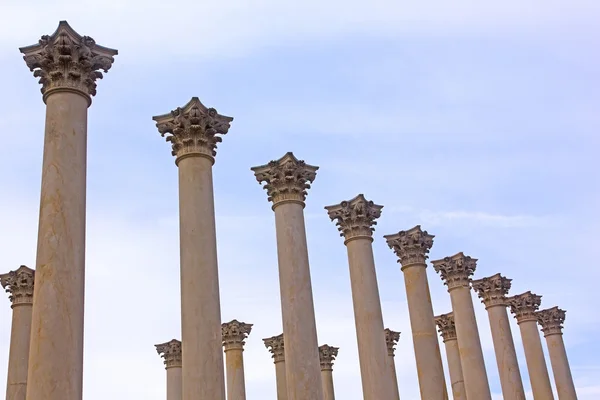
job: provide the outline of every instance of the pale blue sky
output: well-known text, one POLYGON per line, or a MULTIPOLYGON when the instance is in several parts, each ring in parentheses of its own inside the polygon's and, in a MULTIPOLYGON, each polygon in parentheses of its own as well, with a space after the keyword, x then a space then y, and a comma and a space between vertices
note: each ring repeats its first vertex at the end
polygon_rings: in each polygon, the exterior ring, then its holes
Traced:
MULTIPOLYGON (((0 187, 1 273, 35 261, 44 114, 39 88, 16 48, 35 43, 42 34, 50 34, 64 18, 81 34, 93 36, 99 44, 119 49, 114 66, 100 83, 89 114, 87 277, 84 398, 88 400, 157 400, 165 398, 165 371, 153 345, 180 337, 176 166, 168 145, 159 135, 151 118, 184 104, 193 96, 235 120, 219 148, 214 173, 223 321, 238 319, 255 325, 245 351, 248 400, 275 399, 274 367, 261 339, 281 333, 281 326, 273 212, 249 168, 280 157, 287 151, 321 168, 307 199, 306 216, 319 342, 341 347, 333 373, 339 399, 360 400, 360 380, 345 246, 322 207, 362 194, 385 207, 375 233, 374 249, 386 326, 402 332, 396 360, 402 399, 419 399, 402 274, 382 236, 419 224, 436 236, 432 260, 462 251, 480 260, 476 278, 500 272, 513 280, 513 295, 529 290, 544 296, 542 306, 567 309, 564 338, 581 400, 600 399, 598 280, 600 189, 598 179, 600 57, 598 51, 600 4, 590 0, 507 0, 484 5, 473 0, 448 2, 429 0, 416 5, 403 1, 319 1, 231 0, 205 4, 189 1, 92 1, 9 2, 0 25, 1 80, 4 95, 0 97, 0 187)), ((473 296, 492 390, 502 398, 485 309, 473 296)), ((4 389, 10 327, 9 300, 0 309, 0 394, 4 389)), ((450 312, 449 297, 439 277, 428 268, 435 313, 450 312)), ((518 328, 512 324, 523 377, 529 387, 518 328)))

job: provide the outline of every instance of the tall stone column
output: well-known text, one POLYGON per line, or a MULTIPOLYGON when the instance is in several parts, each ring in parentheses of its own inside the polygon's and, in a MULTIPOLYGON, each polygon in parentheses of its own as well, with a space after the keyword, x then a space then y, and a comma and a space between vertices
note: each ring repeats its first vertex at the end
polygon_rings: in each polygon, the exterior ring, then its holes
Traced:
POLYGON ((286 373, 285 356, 284 335, 283 334, 266 339, 263 339, 264 344, 270 351, 275 364, 276 376, 277 400, 288 400, 287 392, 286 373))
POLYGON ((562 335, 563 326, 567 312, 556 307, 548 309, 536 312, 538 322, 541 326, 546 339, 558 396, 559 400, 577 400, 577 396, 565 347, 562 335))
POLYGON ((96 80, 103 77, 99 70, 109 71, 117 51, 97 45, 92 38, 80 35, 62 20, 53 35, 43 35, 37 44, 20 49, 27 65, 42 85, 43 100, 46 104, 46 115, 36 267, 35 301, 32 313, 32 332, 30 349, 27 394, 28 400, 80 400, 82 396, 83 362, 86 208, 87 110, 96 91, 96 80))
POLYGON ((252 168, 259 183, 265 182, 268 198, 273 204, 272 208, 275 214, 280 287, 284 335, 286 340, 285 353, 288 400, 323 400, 313 298, 308 255, 304 216, 304 209, 307 190, 315 179, 317 168, 299 160, 290 152, 280 159, 265 165, 252 168))
POLYGON ((481 400, 491 400, 491 396, 476 319, 475 315, 470 286, 471 276, 476 268, 476 260, 460 252, 456 255, 432 262, 434 268, 440 275, 448 289, 451 299, 459 349, 461 357, 461 361, 467 398, 481 400))
POLYGON ((155 345, 157 352, 164 360, 167 378, 167 400, 182 400, 182 349, 180 341, 174 339, 169 342, 157 345, 155 345))
POLYGON ((323 345, 319 347, 320 364, 321 366, 322 384, 324 396, 324 400, 335 400, 335 395, 332 371, 333 373, 333 363, 338 354, 339 348, 334 347, 327 345, 323 345))
POLYGON ((13 312, 9 355, 6 400, 26 400, 27 380, 31 330, 33 296, 35 272, 26 266, 21 266, 15 271, 10 271, 9 273, 0 275, 0 283, 9 295, 13 312))
POLYGON ((464 380, 457 338, 453 312, 436 316, 435 320, 442 338, 445 345, 447 359, 453 397, 453 400, 467 400, 464 384, 464 380))
POLYGON ((512 312, 515 316, 521 332, 522 340, 531 387, 533 394, 535 400, 553 400, 554 397, 546 364, 537 323, 537 317, 535 313, 538 309, 541 303, 541 297, 528 291, 522 294, 511 297, 507 299, 512 312))
POLYGON ((344 201, 339 204, 325 207, 331 219, 335 221, 341 234, 345 239, 344 243, 347 248, 358 349, 364 400, 370 400, 389 399, 392 394, 392 378, 389 373, 382 312, 372 247, 374 227, 383 207, 365 199, 364 195, 360 194, 349 201, 344 201))
POLYGON ((472 287, 481 299, 487 310, 492 336, 503 396, 504 400, 525 400, 525 394, 522 381, 507 311, 508 302, 506 296, 511 288, 511 279, 502 276, 498 273, 490 277, 472 281, 472 287))
POLYGON ((167 114, 153 117, 159 132, 172 144, 172 154, 179 171, 180 258, 181 270, 182 354, 183 382, 183 400, 196 400, 200 399, 225 400, 225 392, 220 303, 214 204, 212 167, 215 161, 217 143, 223 141, 219 135, 227 134, 233 118, 219 115, 214 108, 207 108, 194 96, 187 104, 167 114))
POLYGON ((226 360, 227 392, 227 400, 246 400, 243 353, 245 340, 250 333, 253 325, 235 320, 222 324, 222 337, 226 360))
POLYGON ((384 330, 385 334, 388 356, 388 364, 392 378, 393 388, 393 396, 391 400, 400 400, 396 368, 395 361, 395 347, 400 338, 400 332, 396 332, 387 328, 384 330))
POLYGON ((401 231, 397 234, 384 236, 388 245, 398 257, 404 277, 417 369, 421 398, 429 400, 436 400, 447 399, 448 397, 435 323, 426 270, 426 262, 429 251, 433 244, 433 236, 424 231, 418 225, 407 231, 401 231))

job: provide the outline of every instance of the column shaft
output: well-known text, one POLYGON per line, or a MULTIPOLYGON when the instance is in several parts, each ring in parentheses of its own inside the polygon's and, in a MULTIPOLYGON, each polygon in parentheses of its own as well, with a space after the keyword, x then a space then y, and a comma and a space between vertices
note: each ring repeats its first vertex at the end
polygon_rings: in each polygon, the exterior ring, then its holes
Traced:
POLYGON ((467 398, 465 389, 463 373, 458 343, 456 339, 446 340, 445 345, 452 391, 453 400, 466 400, 467 398))
POLYGON ((227 400, 246 400, 243 352, 242 348, 233 348, 225 351, 226 363, 227 389, 227 400))
POLYGON ((303 205, 297 202, 284 202, 274 206, 276 225, 278 259, 284 335, 285 339, 285 359, 288 400, 319 400, 323 399, 313 298, 309 265, 303 209, 303 205))
POLYGON ((324 400, 335 400, 335 395, 334 390, 332 370, 325 369, 321 371, 322 380, 322 384, 324 396, 324 400))
POLYGON ((83 359, 85 250, 87 111, 89 99, 75 91, 55 91, 46 98, 46 121, 36 268, 36 279, 32 317, 32 331, 29 361, 27 400, 82 400, 83 359))
POLYGON ((392 378, 389 372, 387 350, 385 338, 382 313, 374 261, 372 247, 372 239, 359 237, 347 241, 347 248, 350 271, 352 293, 359 358, 364 399, 369 400, 389 399, 392 392, 391 384, 392 378))
POLYGON ((443 399, 448 398, 436 329, 426 270, 426 264, 413 264, 402 268, 407 296, 407 300, 417 367, 421 398, 430 400, 443 399))
POLYGON ((275 361, 276 378, 277 396, 277 400, 287 400, 288 398, 287 386, 286 377, 286 365, 285 361, 280 361, 276 362, 275 361))
POLYGON ((182 369, 180 365, 176 367, 170 367, 166 369, 167 381, 167 400, 182 400, 182 369))
POLYGON ((495 352, 502 390, 504 400, 525 400, 525 395, 519 367, 507 312, 506 305, 495 305, 487 308, 489 320, 495 352))
POLYGON ((394 356, 388 356, 388 364, 389 372, 392 378, 392 395, 391 400, 398 400, 400 399, 398 382, 397 378, 397 374, 394 356))
POLYGON ((519 323, 529 376, 533 395, 535 400, 550 400, 554 399, 547 367, 545 360, 536 319, 530 319, 519 323))
POLYGON ((206 156, 195 155, 178 158, 179 179, 180 235, 182 338, 183 400, 209 399, 225 400, 224 367, 221 334, 221 319, 216 239, 212 171, 212 160, 206 156))
POLYGON ((577 400, 577 395, 575 389, 571 372, 562 334, 552 334, 546 336, 548 350, 558 396, 559 400, 577 400))
POLYGON ((458 345, 461 358, 461 362, 467 398, 472 399, 482 400, 486 399, 491 400, 491 393, 489 387, 477 324, 470 289, 468 286, 458 286, 450 290, 450 294, 454 315, 458 345))
POLYGON ((10 344, 8 370, 6 400, 25 400, 26 396, 27 380, 32 316, 32 304, 20 304, 13 307, 12 323, 10 344))

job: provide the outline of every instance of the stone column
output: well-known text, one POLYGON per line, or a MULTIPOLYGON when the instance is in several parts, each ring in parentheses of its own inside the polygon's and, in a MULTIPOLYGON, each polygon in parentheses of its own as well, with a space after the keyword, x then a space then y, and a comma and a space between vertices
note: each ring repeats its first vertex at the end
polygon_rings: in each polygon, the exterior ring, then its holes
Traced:
POLYGON ((227 400, 245 400, 246 398, 244 370, 243 353, 245 341, 251 331, 253 325, 240 322, 236 320, 222 324, 222 337, 226 360, 227 392, 227 400))
POLYGON ((407 231, 402 231, 397 234, 384 236, 388 245, 398 257, 398 261, 402 266, 404 277, 417 369, 421 398, 429 400, 436 400, 447 399, 448 397, 435 323, 426 270, 426 262, 429 251, 433 244, 433 236, 424 231, 418 225, 407 231))
POLYGON ((9 355, 6 400, 25 400, 26 396, 29 352, 30 344, 34 283, 35 271, 25 266, 21 266, 15 271, 10 271, 9 273, 0 275, 0 283, 9 295, 13 312, 9 355))
POLYGON ((563 326, 567 312, 556 307, 548 309, 536 312, 538 322, 541 326, 547 342, 548 350, 558 396, 559 400, 577 400, 577 396, 562 335, 563 326))
POLYGON ((392 378, 389 373, 382 312, 372 247, 374 227, 383 207, 365 199, 364 195, 360 194, 349 201, 344 201, 339 204, 325 207, 331 219, 335 221, 341 234, 345 239, 344 243, 347 248, 353 303, 363 394, 365 400, 389 399, 392 394, 392 378))
POLYGON ((442 338, 445 345, 453 398, 453 400, 467 400, 464 384, 464 380, 457 338, 453 312, 436 316, 435 320, 442 338))
POLYGON ((187 104, 167 114, 153 117, 159 132, 172 144, 172 154, 179 171, 180 258, 181 270, 182 354, 183 382, 183 400, 209 399, 214 400, 225 400, 225 392, 218 269, 215 222, 212 167, 215 161, 217 143, 223 141, 220 136, 228 132, 232 117, 220 116, 214 108, 207 108, 194 96, 187 104))
POLYGON ((502 276, 498 273, 490 277, 472 281, 472 287, 481 299, 487 311, 492 335, 499 374, 503 396, 504 400, 525 400, 525 394, 522 381, 507 311, 508 302, 506 298, 511 286, 511 279, 502 276))
POLYGON ((400 336, 400 332, 396 332, 386 328, 384 332, 386 341, 388 356, 388 365, 392 378, 393 388, 393 396, 390 400, 400 400, 396 368, 395 363, 395 346, 399 340, 400 336))
POLYGON ((324 396, 324 400, 335 400, 335 396, 332 372, 333 370, 333 363, 338 354, 339 348, 334 347, 327 345, 323 345, 319 347, 319 350, 323 390, 324 396))
POLYGON ((553 400, 554 397, 546 364, 537 323, 537 317, 535 313, 538 309, 541 303, 541 296, 528 292, 508 298, 508 302, 520 328, 528 372, 532 391, 535 400, 553 400))
POLYGON ((174 339, 169 342, 157 345, 155 345, 157 352, 164 360, 167 377, 167 400, 182 400, 182 350, 180 341, 174 339))
POLYGON ((270 351, 274 360, 276 372, 277 400, 287 400, 287 394, 286 371, 284 345, 284 336, 283 334, 262 340, 270 351))
POLYGON ((27 65, 42 85, 43 100, 46 104, 46 117, 37 249, 35 297, 32 314, 32 332, 29 361, 27 400, 80 400, 82 396, 83 362, 86 209, 87 110, 96 91, 96 80, 103 77, 99 70, 109 71, 117 51, 100 46, 90 37, 80 35, 62 20, 53 35, 44 35, 37 44, 20 49, 27 65))
POLYGON ((276 231, 283 327, 286 343, 285 351, 288 400, 323 400, 316 326, 303 210, 308 189, 315 178, 318 167, 309 165, 298 160, 290 151, 280 159, 265 165, 252 168, 259 183, 265 182, 268 198, 273 204, 272 208, 275 214, 276 231))
POLYGON ((470 286, 471 276, 476 268, 476 260, 460 252, 456 255, 432 262, 435 271, 439 273, 450 294, 452 305, 458 344, 460 353, 466 394, 468 399, 491 400, 491 396, 476 319, 475 315, 470 286))

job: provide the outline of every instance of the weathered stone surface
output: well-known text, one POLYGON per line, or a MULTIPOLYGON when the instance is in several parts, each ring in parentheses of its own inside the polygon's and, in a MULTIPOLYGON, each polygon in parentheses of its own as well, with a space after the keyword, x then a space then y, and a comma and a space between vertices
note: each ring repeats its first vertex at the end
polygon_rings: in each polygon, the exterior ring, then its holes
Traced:
POLYGON ((439 273, 449 291, 456 288, 461 287, 469 288, 471 277, 476 269, 477 259, 466 256, 461 251, 453 256, 443 258, 445 259, 431 261, 435 271, 439 273))
POLYGON ((433 244, 434 235, 430 235, 427 231, 422 231, 420 224, 406 231, 401 231, 396 234, 384 236, 389 247, 394 251, 398 258, 398 262, 402 265, 403 268, 415 264, 425 264, 430 250, 433 244))
POLYGON ((344 201, 339 204, 325 207, 331 220, 335 221, 341 236, 348 241, 352 239, 361 237, 366 238, 372 241, 372 236, 374 231, 374 227, 377 223, 376 221, 381 215, 382 206, 376 204, 372 201, 368 201, 362 193, 349 201, 344 201))
POLYGON ((452 312, 435 316, 435 320, 442 338, 445 345, 453 398, 453 400, 467 400, 464 383, 464 379, 459 348, 456 335, 454 316, 452 312))
POLYGON ((282 334, 269 338, 263 339, 264 344, 271 353, 274 360, 276 372, 277 400, 287 400, 287 390, 286 373, 285 358, 284 335, 282 334))

